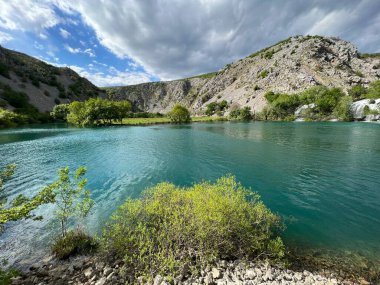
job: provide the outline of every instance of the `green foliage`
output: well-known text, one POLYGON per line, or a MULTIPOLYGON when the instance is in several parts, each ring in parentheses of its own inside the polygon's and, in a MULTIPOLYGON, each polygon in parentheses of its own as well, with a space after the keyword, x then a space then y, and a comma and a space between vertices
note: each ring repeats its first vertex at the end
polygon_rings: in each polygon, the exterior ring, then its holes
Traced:
POLYGON ((376 80, 378 81, 371 82, 368 89, 368 93, 366 95, 365 93, 365 98, 371 99, 375 99, 380 98, 380 80, 376 80))
POLYGON ((262 54, 270 49, 275 47, 275 46, 279 45, 281 47, 276 51, 275 52, 273 48, 274 53, 280 50, 282 45, 283 45, 287 44, 291 42, 291 37, 288 38, 277 43, 273 45, 262 49, 256 52, 255 52, 248 56, 252 58, 262 54))
POLYGON ((144 276, 148 279, 158 274, 175 276, 187 268, 194 272, 218 259, 248 259, 260 257, 277 259, 284 257, 285 249, 281 239, 276 236, 276 232, 282 228, 279 217, 271 212, 261 201, 258 195, 238 184, 233 176, 219 178, 216 183, 204 182, 185 188, 181 188, 169 183, 161 183, 144 191, 140 199, 129 200, 112 215, 111 221, 104 229, 102 239, 105 251, 114 256, 124 258, 125 264, 133 282, 133 277, 144 276))
POLYGON ((59 120, 64 121, 68 118, 67 117, 69 110, 69 104, 58 104, 60 105, 55 105, 51 113, 50 114, 55 120, 59 120))
POLYGON ((348 92, 350 96, 351 96, 353 100, 368 99, 375 99, 380 98, 380 80, 377 80, 370 83, 368 88, 363 87, 365 86, 360 85, 356 85, 351 88, 348 92))
POLYGON ((359 53, 359 57, 363 59, 368 58, 380 58, 380 53, 361 53, 360 55, 359 53))
POLYGON ((262 70, 264 71, 260 72, 259 77, 263 78, 267 77, 269 73, 268 70, 262 70))
POLYGON ((72 124, 80 126, 90 126, 107 124, 111 124, 115 120, 122 121, 122 119, 127 117, 131 109, 131 105, 129 101, 114 101, 106 100, 98 98, 92 98, 84 102, 75 101, 69 104, 68 109, 67 121, 72 124))
POLYGON ((279 96, 279 94, 277 93, 275 93, 271 91, 270 91, 268 92, 264 95, 264 96, 269 103, 271 103, 275 101, 279 96))
POLYGON ((1 92, 1 97, 8 101, 8 103, 12 106, 16 108, 25 108, 29 107, 29 99, 27 95, 25 93, 21 92, 17 92, 12 89, 9 85, 3 85, 1 86, 0 86, 3 90, 2 94, 1 92))
POLYGON ((89 213, 94 203, 90 196, 92 195, 89 190, 85 189, 88 180, 82 177, 86 174, 86 167, 79 167, 75 172, 72 179, 70 176, 70 172, 69 167, 66 167, 58 170, 59 177, 57 181, 53 182, 50 186, 53 190, 55 197, 55 201, 57 208, 55 215, 60 224, 61 232, 63 238, 67 235, 69 222, 74 222, 74 218, 85 218, 89 213))
POLYGON ((224 111, 228 106, 228 104, 226 100, 224 100, 220 102, 213 102, 207 105, 207 109, 206 109, 205 113, 207 116, 211 116, 215 114, 216 113, 220 112, 220 113, 224 111))
MULTIPOLYGON (((40 205, 54 202, 54 195, 52 187, 46 186, 39 192, 31 198, 26 197, 22 195, 17 196, 10 204, 10 206, 6 207, 4 206, 5 200, 1 201, 0 206, 0 226, 2 226, 9 221, 15 221, 23 219, 27 219, 31 218, 36 219, 41 219, 41 217, 38 217, 32 214, 32 211, 39 207, 40 205)), ((9 180, 10 180, 14 173, 16 168, 15 163, 10 165, 6 166, 6 168, 0 171, 0 194, 2 194, 4 184, 9 180)))
POLYGON ((215 77, 217 74, 217 72, 210 72, 212 73, 208 73, 195 76, 187 78, 185 79, 191 79, 195 78, 208 79, 215 77))
POLYGON ((264 57, 266 59, 271 59, 273 56, 275 52, 274 49, 272 49, 270 50, 265 52, 264 57))
POLYGON ((34 106, 29 103, 29 97, 25 93, 21 92, 17 92, 12 89, 9 85, 0 83, 0 96, 7 101, 10 105, 14 107, 14 112, 23 116, 15 119, 19 121, 23 121, 15 124, 28 123, 38 123, 47 121, 49 118, 48 114, 40 113, 34 106))
POLYGON ((64 237, 60 236, 54 242, 52 246, 52 251, 55 256, 59 259, 66 259, 71 256, 78 254, 87 254, 95 251, 98 245, 96 241, 90 236, 81 230, 77 229, 79 230, 74 230, 68 231, 64 237))
POLYGON ((261 114, 258 114, 258 118, 268 120, 266 119, 279 120, 293 120, 295 110, 300 106, 314 103, 316 106, 310 114, 308 118, 315 119, 322 119, 333 114, 344 120, 349 120, 350 117, 348 104, 349 100, 343 99, 345 96, 342 90, 338 88, 332 88, 330 89, 324 86, 316 86, 310 88, 299 94, 294 94, 290 95, 286 94, 278 94, 271 92, 269 92, 264 95, 269 103, 269 107, 264 110, 261 114))
POLYGON ((5 128, 16 127, 16 126, 24 124, 26 121, 26 117, 23 115, 22 115, 0 108, 0 129, 3 128, 5 128))
POLYGON ((10 79, 9 70, 8 66, 7 66, 4 64, 0 62, 0 75, 1 75, 9 79, 10 79))
POLYGON ((352 121, 353 119, 353 115, 351 111, 350 112, 350 107, 352 103, 352 98, 348 96, 345 96, 340 99, 338 103, 335 107, 333 111, 334 116, 339 119, 345 121, 352 121))
POLYGON ((0 284, 3 285, 7 285, 12 284, 11 279, 19 275, 19 273, 16 269, 12 269, 4 271, 5 270, 0 269, 0 284))
POLYGON ((367 92, 368 90, 363 85, 359 84, 357 85, 355 85, 349 90, 348 91, 349 96, 351 96, 353 100, 358 100, 362 98, 367 92))
POLYGON ((230 112, 230 116, 232 119, 243 120, 250 120, 252 119, 252 115, 250 109, 251 108, 247 106, 243 108, 239 108, 234 110, 230 112))
POLYGON ((187 123, 191 121, 190 113, 188 109, 185 107, 179 104, 176 104, 173 108, 168 114, 168 116, 170 119, 172 123, 187 123))

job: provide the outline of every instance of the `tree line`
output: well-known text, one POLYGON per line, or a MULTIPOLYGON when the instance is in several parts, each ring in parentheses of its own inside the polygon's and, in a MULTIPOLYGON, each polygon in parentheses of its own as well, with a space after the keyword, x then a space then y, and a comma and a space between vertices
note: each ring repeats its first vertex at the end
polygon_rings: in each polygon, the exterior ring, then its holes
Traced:
POLYGON ((56 105, 51 113, 52 117, 58 120, 65 120, 69 123, 80 126, 94 126, 111 124, 115 121, 122 121, 123 118, 127 117, 129 112, 132 110, 132 104, 128 101, 114 101, 98 98, 92 98, 83 102, 74 101, 73 103, 56 105))

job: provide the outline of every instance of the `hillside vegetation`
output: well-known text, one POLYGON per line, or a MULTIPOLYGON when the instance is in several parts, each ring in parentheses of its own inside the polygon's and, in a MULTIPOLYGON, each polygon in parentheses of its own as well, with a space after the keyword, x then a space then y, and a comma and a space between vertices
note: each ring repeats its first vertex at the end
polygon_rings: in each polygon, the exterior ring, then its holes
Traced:
POLYGON ((0 46, 0 108, 7 109, 13 111, 18 114, 24 115, 27 122, 44 122, 50 119, 48 113, 57 104, 70 102, 74 100, 82 101, 88 98, 102 96, 103 92, 86 79, 81 77, 75 72, 68 68, 59 68, 48 64, 40 60, 21 53, 6 49, 0 46))

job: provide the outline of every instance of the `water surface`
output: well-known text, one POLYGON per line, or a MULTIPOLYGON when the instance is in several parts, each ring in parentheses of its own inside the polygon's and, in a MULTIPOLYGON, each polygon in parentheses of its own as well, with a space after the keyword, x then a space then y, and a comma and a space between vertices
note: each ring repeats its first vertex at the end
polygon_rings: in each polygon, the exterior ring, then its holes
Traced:
MULTIPOLYGON (((369 256, 380 257, 380 124, 364 123, 274 123, 267 122, 237 123, 203 123, 179 126, 167 125, 139 127, 117 127, 90 129, 81 129, 51 126, 5 130, 0 131, 0 167, 15 162, 18 166, 15 178, 4 188, 10 199, 20 193, 31 195, 56 178, 56 170, 67 165, 73 169, 81 165, 88 166, 88 188, 92 190, 96 205, 92 214, 85 222, 91 232, 97 232, 110 214, 128 197, 137 197, 142 190, 161 181, 168 181, 181 185, 189 185, 203 179, 212 180, 229 173, 235 175, 242 184, 260 193, 265 203, 274 211, 282 215, 288 223, 284 237, 287 241, 306 246, 353 251, 369 256)), ((53 210, 53 205, 44 205, 38 212, 46 217, 42 222, 26 221, 8 224, 5 232, 0 238, 0 258, 8 258, 10 262, 16 262, 26 258, 31 259, 46 252, 50 235, 56 230, 50 218, 53 210)))

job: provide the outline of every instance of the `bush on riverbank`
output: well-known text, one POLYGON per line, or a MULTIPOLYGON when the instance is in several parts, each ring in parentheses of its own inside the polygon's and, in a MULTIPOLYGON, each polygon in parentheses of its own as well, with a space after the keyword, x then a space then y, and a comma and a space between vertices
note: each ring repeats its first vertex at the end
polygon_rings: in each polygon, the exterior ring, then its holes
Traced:
POLYGON ((185 107, 179 104, 176 104, 173 108, 168 114, 168 116, 170 119, 172 123, 187 123, 191 122, 191 119, 189 110, 185 107))
POLYGON ((84 231, 78 229, 76 230, 72 230, 68 231, 64 237, 60 236, 54 242, 52 246, 52 251, 55 256, 59 259, 65 259, 73 255, 78 254, 85 254, 93 252, 97 249, 97 243, 95 239, 85 233, 84 231))
POLYGON ((158 274, 176 276, 182 271, 194 271, 218 259, 251 259, 260 257, 265 258, 281 259, 285 253, 285 248, 280 238, 274 234, 283 227, 279 217, 271 212, 261 201, 258 195, 241 186, 234 177, 229 176, 218 179, 214 184, 208 182, 203 182, 187 188, 181 188, 169 183, 161 183, 143 192, 141 199, 129 200, 114 213, 109 224, 104 230, 102 239, 105 251, 114 256, 124 259, 128 272, 133 272, 133 277, 143 276, 150 279, 158 274))

